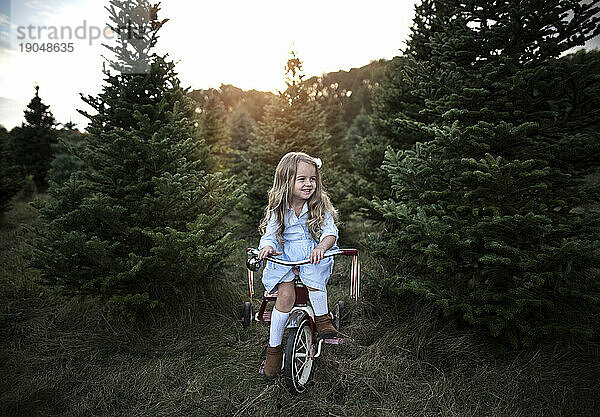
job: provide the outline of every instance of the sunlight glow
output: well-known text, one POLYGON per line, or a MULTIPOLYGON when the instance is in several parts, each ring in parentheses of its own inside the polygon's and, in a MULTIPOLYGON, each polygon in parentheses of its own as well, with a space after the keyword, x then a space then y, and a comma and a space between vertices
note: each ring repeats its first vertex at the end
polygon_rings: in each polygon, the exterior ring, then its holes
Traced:
MULTIPOLYGON (((231 84, 239 88, 272 91, 284 89, 284 67, 290 49, 294 48, 302 61, 305 77, 366 65, 373 60, 397 56, 408 34, 413 14, 413 0, 398 1, 374 0, 368 3, 356 1, 305 1, 301 3, 270 0, 258 1, 224 0, 220 2, 169 0, 162 3, 158 18, 170 18, 160 33, 157 52, 168 55, 178 63, 176 68, 183 85, 192 89, 218 87, 222 84, 231 84)), ((88 122, 74 110, 80 108, 90 110, 77 93, 98 94, 102 84, 102 56, 107 50, 101 46, 102 40, 76 40, 74 53, 28 53, 19 51, 16 42, 16 25, 70 26, 74 28, 83 24, 104 28, 108 19, 104 6, 109 2, 96 0, 13 0, 10 4, 10 15, 0 13, 3 25, 11 24, 12 48, 0 48, 0 123, 9 129, 22 121, 24 108, 34 93, 34 83, 40 84, 40 97, 49 105, 58 121, 63 123, 72 119, 82 129, 88 122)))

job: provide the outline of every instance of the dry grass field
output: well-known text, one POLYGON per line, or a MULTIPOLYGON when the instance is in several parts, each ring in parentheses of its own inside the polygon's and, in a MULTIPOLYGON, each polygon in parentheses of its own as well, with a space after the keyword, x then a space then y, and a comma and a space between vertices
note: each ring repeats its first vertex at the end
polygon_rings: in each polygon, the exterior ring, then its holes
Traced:
POLYGON ((258 377, 257 368, 264 355, 269 328, 255 324, 245 330, 238 321, 244 296, 243 243, 232 257, 233 266, 212 289, 192 290, 182 296, 180 303, 133 325, 109 321, 96 299, 66 299, 34 283, 37 271, 26 268, 27 247, 23 242, 26 232, 21 225, 37 222, 36 212, 26 202, 16 202, 0 232, 0 416, 276 416, 596 416, 600 407, 600 345, 597 340, 584 343, 558 341, 522 350, 511 350, 477 333, 437 316, 425 301, 407 298, 405 304, 391 311, 378 289, 369 282, 369 274, 378 269, 363 253, 364 295, 358 306, 347 298, 347 263, 339 262, 329 287, 330 303, 345 297, 351 316, 343 331, 347 343, 329 347, 318 361, 308 392, 294 397, 287 392, 282 379, 269 383, 258 377))

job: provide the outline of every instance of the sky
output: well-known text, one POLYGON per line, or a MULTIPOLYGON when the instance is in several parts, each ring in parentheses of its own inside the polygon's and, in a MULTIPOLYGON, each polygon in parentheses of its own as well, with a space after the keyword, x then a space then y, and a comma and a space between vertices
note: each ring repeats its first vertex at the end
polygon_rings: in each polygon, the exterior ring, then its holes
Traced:
MULTIPOLYGON (((294 2, 282 0, 226 0, 214 1, 164 0, 158 17, 170 19, 159 32, 157 53, 167 53, 177 64, 176 68, 183 86, 195 89, 231 84, 243 89, 273 91, 284 89, 284 67, 292 47, 303 62, 303 70, 307 77, 362 66, 381 58, 392 59, 404 48, 414 12, 414 0, 394 1, 385 0, 357 1, 330 0, 294 2)), ((74 121, 81 130, 87 123, 87 119, 76 112, 77 108, 92 111, 81 99, 79 93, 95 95, 101 91, 103 55, 106 51, 101 42, 111 42, 102 35, 96 40, 96 33, 105 29, 109 14, 103 9, 108 0, 0 0, 0 123, 9 129, 23 121, 23 110, 35 93, 34 84, 38 83, 40 97, 50 108, 58 122, 74 121), (38 35, 48 42, 51 26, 59 30, 65 26, 71 27, 74 52, 26 52, 27 43, 39 42, 38 35), (78 35, 85 34, 85 39, 73 39, 78 35)), ((62 38, 69 36, 66 28, 62 38)))
MULTIPOLYGON (((222 84, 230 84, 246 90, 274 91, 284 89, 284 66, 292 47, 303 62, 303 70, 307 77, 362 66, 381 58, 391 59, 404 49, 414 13, 414 0, 372 0, 368 2, 351 0, 329 0, 294 2, 286 0, 163 0, 158 17, 170 19, 160 31, 157 52, 161 54, 167 53, 177 64, 176 68, 183 86, 193 89, 218 87, 222 84)), ((78 95, 96 95, 101 91, 103 75, 101 71, 106 50, 101 43, 111 43, 111 34, 107 30, 108 14, 104 7, 107 0, 0 0, 0 123, 9 129, 23 122, 23 110, 35 93, 34 86, 38 83, 40 96, 60 123, 72 121, 82 130, 88 123, 75 109, 92 110, 78 95), (52 28, 63 32, 55 42, 73 43, 73 51, 57 52, 27 51, 27 44, 47 42, 52 28)), ((600 47, 599 39, 595 39, 585 47, 600 47)))

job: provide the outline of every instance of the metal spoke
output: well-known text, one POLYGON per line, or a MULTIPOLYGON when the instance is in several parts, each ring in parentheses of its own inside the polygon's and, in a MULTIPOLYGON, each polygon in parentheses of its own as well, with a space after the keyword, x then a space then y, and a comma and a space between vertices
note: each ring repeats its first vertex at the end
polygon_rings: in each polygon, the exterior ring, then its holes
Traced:
POLYGON ((312 331, 309 324, 309 320, 303 320, 294 335, 292 351, 290 357, 290 362, 286 365, 287 369, 286 380, 290 389, 297 392, 302 392, 310 377, 314 358, 313 357, 312 331))
POLYGON ((304 369, 306 365, 306 361, 304 361, 299 369, 297 368, 298 373, 297 371, 296 378, 298 380, 300 380, 300 375, 304 369))
POLYGON ((304 347, 307 353, 310 349, 309 343, 308 338, 308 337, 305 337, 303 341, 304 347))

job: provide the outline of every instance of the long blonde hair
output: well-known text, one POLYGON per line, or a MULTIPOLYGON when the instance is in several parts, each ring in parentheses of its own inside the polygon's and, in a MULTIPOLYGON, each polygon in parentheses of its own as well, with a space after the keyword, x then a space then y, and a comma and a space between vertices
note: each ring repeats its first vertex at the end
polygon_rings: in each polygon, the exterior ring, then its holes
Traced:
POLYGON ((305 162, 314 166, 316 171, 316 190, 307 202, 308 210, 308 216, 307 225, 312 237, 317 241, 320 239, 322 225, 324 224, 326 211, 330 212, 334 219, 337 220, 337 211, 333 206, 323 187, 318 163, 316 159, 302 152, 290 152, 283 156, 278 164, 275 172, 273 184, 268 193, 268 204, 265 210, 264 216, 259 228, 261 235, 264 234, 271 215, 274 215, 278 225, 277 240, 283 248, 283 240, 282 236, 285 228, 284 219, 287 212, 288 208, 292 201, 292 192, 296 178, 297 166, 298 162, 305 162))

